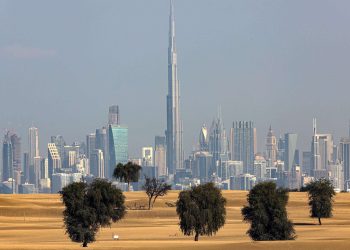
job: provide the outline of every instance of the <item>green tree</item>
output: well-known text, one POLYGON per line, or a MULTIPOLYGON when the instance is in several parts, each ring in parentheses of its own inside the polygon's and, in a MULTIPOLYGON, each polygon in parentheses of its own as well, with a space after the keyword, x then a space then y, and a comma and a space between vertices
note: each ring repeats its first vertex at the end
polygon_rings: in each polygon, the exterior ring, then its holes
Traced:
POLYGON ((125 164, 119 163, 114 170, 113 175, 113 177, 122 182, 124 182, 128 184, 128 190, 130 190, 130 182, 136 182, 139 180, 140 174, 141 166, 131 162, 129 162, 125 164))
POLYGON ((87 247, 88 243, 94 242, 96 239, 96 234, 100 228, 110 226, 112 222, 115 222, 123 218, 126 213, 124 204, 125 198, 121 191, 113 186, 110 182, 100 179, 96 179, 89 185, 82 182, 74 182, 63 188, 63 189, 60 193, 65 209, 63 213, 66 232, 74 243, 75 242, 83 243, 83 247, 87 247))
POLYGON ((153 207, 156 200, 159 196, 161 197, 167 194, 170 189, 171 191, 171 185, 168 184, 156 178, 150 178, 146 176, 145 177, 145 184, 143 185, 143 189, 144 189, 147 195, 149 200, 148 202, 148 206, 149 210, 153 207), (153 199, 153 203, 152 201, 153 199))
POLYGON ((288 200, 288 192, 286 189, 276 188, 276 184, 272 182, 263 182, 258 184, 251 190, 247 196, 248 205, 243 207, 242 212, 243 220, 252 224, 247 232, 252 239, 257 241, 272 240, 291 240, 295 238, 295 233, 292 222, 288 220, 286 208, 288 200))
POLYGON ((195 234, 194 240, 198 241, 200 235, 206 235, 210 236, 214 234, 225 224, 226 214, 225 203, 226 205, 226 199, 222 195, 221 190, 215 187, 213 183, 208 183, 206 184, 197 186, 192 188, 192 189, 180 192, 176 206, 176 210, 180 220, 180 228, 183 233, 188 236, 195 234))
POLYGON ((334 187, 330 181, 322 178, 316 181, 310 183, 305 187, 308 192, 310 211, 310 216, 313 218, 318 218, 319 224, 321 226, 321 218, 328 218, 332 216, 333 204, 334 201, 333 198, 335 195, 334 187))

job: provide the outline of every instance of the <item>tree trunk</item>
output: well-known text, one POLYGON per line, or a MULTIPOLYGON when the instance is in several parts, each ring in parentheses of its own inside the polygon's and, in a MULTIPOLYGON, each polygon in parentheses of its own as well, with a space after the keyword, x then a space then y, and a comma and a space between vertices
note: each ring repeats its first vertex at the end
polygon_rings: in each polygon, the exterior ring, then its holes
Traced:
POLYGON ((154 204, 157 198, 157 196, 156 196, 153 201, 152 205, 152 209, 154 206, 154 204))
POLYGON ((197 233, 196 231, 195 238, 195 239, 193 240, 198 241, 199 237, 198 231, 197 233))
POLYGON ((149 203, 148 201, 149 205, 148 203, 148 209, 151 210, 151 203, 152 197, 149 197, 149 203))
POLYGON ((83 243, 83 247, 87 247, 88 242, 84 241, 83 243))
POLYGON ((128 191, 130 191, 130 182, 128 181, 127 185, 128 183, 128 191))
POLYGON ((321 220, 320 216, 319 218, 318 216, 319 225, 322 225, 321 220))

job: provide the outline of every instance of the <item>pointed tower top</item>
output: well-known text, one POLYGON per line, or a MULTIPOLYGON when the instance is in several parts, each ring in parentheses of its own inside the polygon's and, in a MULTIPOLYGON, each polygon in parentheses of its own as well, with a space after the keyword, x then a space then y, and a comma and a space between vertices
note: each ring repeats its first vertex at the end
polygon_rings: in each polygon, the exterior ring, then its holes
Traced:
POLYGON ((169 24, 169 48, 173 51, 175 51, 175 24, 174 9, 174 5, 173 0, 170 0, 170 7, 169 24))
POLYGON ((313 132, 315 136, 317 133, 317 123, 316 118, 313 118, 313 132))
POLYGON ((272 126, 270 124, 269 129, 267 136, 269 137, 273 136, 272 126))

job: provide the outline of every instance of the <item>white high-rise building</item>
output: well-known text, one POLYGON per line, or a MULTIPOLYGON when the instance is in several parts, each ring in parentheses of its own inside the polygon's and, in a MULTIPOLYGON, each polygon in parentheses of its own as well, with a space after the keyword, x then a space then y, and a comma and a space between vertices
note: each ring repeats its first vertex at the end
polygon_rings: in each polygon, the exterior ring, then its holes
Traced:
POLYGON ((55 143, 48 143, 48 167, 49 177, 51 180, 52 182, 52 175, 57 172, 57 170, 61 168, 62 166, 61 159, 57 148, 55 143))
POLYGON ((153 147, 142 147, 142 166, 153 166, 153 159, 154 161, 153 154, 153 147))
POLYGON ((91 155, 90 164, 90 174, 91 174, 96 177, 101 178, 105 178, 105 167, 104 156, 103 151, 99 149, 95 149, 91 155))
POLYGON ((332 163, 333 159, 333 150, 334 148, 332 135, 330 134, 318 134, 317 132, 316 119, 314 119, 313 122, 313 132, 311 150, 311 162, 313 174, 316 178, 316 172, 324 172, 328 169, 328 165, 332 163))

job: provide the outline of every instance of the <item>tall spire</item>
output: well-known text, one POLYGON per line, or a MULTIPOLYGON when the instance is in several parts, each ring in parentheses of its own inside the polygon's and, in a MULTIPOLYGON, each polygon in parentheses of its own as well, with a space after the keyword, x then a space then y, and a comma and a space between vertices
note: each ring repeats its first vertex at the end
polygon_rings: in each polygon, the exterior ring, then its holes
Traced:
POLYGON ((172 0, 170 0, 169 30, 169 36, 168 59, 168 84, 167 107, 167 128, 166 132, 167 146, 167 159, 168 173, 173 175, 176 171, 176 169, 182 169, 183 167, 182 135, 182 122, 180 116, 180 97, 179 82, 177 76, 177 56, 175 42, 175 26, 174 9, 174 5, 172 0))
POLYGON ((175 51, 175 22, 174 9, 174 5, 173 0, 170 0, 170 7, 169 24, 169 39, 170 39, 169 43, 170 47, 172 47, 175 51))
POLYGON ((313 118, 313 132, 315 136, 317 133, 317 122, 316 118, 313 118))

